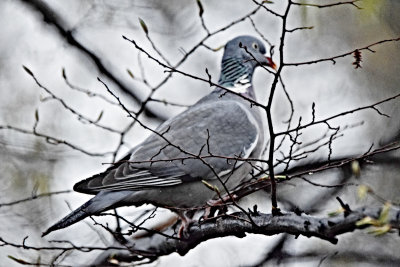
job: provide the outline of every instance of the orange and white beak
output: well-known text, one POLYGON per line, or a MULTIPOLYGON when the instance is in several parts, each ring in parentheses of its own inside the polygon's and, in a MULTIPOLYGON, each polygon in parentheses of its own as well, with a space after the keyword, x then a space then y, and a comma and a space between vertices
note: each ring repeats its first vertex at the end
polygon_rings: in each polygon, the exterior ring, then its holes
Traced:
POLYGON ((266 57, 267 63, 266 65, 270 67, 275 70, 277 70, 277 66, 272 60, 272 58, 268 57, 266 57))

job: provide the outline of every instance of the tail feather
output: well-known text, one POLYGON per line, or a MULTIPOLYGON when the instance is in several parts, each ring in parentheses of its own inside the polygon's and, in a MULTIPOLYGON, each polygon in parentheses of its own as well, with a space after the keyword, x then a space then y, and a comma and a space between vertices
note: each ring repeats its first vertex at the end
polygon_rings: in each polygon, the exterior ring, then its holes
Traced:
POLYGON ((107 191, 109 192, 103 191, 88 201, 55 224, 42 233, 42 238, 48 234, 53 231, 65 228, 92 215, 98 214, 103 211, 120 206, 122 206, 122 202, 127 196, 133 193, 129 191, 121 191, 117 192, 107 191))

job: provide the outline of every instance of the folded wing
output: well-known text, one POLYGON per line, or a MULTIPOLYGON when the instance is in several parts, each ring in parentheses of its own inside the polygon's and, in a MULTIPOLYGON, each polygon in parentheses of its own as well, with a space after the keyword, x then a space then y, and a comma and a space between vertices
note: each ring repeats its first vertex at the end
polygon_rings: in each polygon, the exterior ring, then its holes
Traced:
POLYGON ((216 175, 223 175, 243 164, 243 159, 250 157, 258 144, 260 130, 256 119, 250 109, 236 101, 221 101, 196 105, 170 120, 164 123, 156 129, 157 134, 153 133, 142 143, 132 150, 131 154, 104 172, 82 181, 76 184, 74 189, 79 192, 95 194, 103 190, 117 191, 126 190, 142 190, 160 187, 171 186, 198 180, 209 180, 216 179, 216 175))

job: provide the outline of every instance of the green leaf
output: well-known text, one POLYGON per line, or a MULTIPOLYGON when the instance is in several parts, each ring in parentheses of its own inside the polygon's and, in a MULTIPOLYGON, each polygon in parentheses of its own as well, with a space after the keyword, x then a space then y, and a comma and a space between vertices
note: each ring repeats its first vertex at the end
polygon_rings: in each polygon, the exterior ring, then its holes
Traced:
POLYGON ((382 235, 390 231, 391 230, 391 226, 389 224, 385 224, 385 225, 377 227, 373 227, 372 229, 367 232, 370 234, 374 234, 372 235, 378 236, 382 235))
POLYGON ((357 194, 359 199, 362 200, 366 197, 367 193, 371 190, 369 186, 361 184, 358 188, 357 194))
POLYGON ((378 221, 380 225, 387 224, 389 220, 389 213, 391 205, 389 202, 386 202, 383 207, 381 211, 381 213, 378 219, 378 221))
POLYGON ((148 32, 148 28, 144 21, 140 18, 139 17, 139 21, 141 26, 143 30, 146 34, 147 36, 148 32))
POLYGON ((391 225, 387 222, 389 222, 389 212, 391 207, 391 203, 387 202, 383 207, 381 211, 380 215, 378 219, 370 218, 372 217, 367 216, 357 222, 356 221, 356 226, 370 225, 372 226, 368 232, 370 234, 372 234, 376 236, 382 235, 390 231, 391 229, 391 225))
POLYGON ((342 208, 339 209, 335 211, 329 212, 328 215, 329 216, 331 217, 336 216, 344 212, 345 210, 342 208))
POLYGON ((355 177, 359 177, 361 172, 361 170, 359 162, 356 160, 355 160, 351 162, 351 169, 354 176, 355 174, 355 177))
POLYGON ((356 222, 356 226, 371 225, 376 225, 377 222, 378 221, 368 216, 367 216, 362 219, 356 222))

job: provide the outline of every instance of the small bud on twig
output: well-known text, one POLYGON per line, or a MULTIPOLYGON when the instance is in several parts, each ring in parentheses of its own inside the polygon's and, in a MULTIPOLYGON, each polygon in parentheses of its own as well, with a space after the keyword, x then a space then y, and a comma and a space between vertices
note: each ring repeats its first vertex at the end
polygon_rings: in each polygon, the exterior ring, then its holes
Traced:
POLYGON ((98 123, 101 119, 103 115, 104 111, 102 110, 99 115, 95 122, 93 123, 98 123))
POLYGON ((202 4, 200 0, 197 0, 197 4, 199 8, 199 16, 201 17, 203 15, 204 11, 202 4))
POLYGON ((66 75, 65 68, 62 68, 62 77, 66 80, 67 79, 66 75))
POLYGON ((35 112, 35 120, 38 121, 39 121, 39 116, 38 109, 36 109, 35 112))
POLYGON ((31 70, 27 68, 27 67, 23 65, 23 69, 31 76, 34 76, 31 70))
POLYGON ((147 26, 144 21, 140 18, 139 17, 139 21, 142 28, 146 35, 148 34, 148 30, 147 26))
POLYGON ((132 78, 134 78, 134 76, 131 70, 129 69, 127 69, 127 71, 128 75, 132 78))

